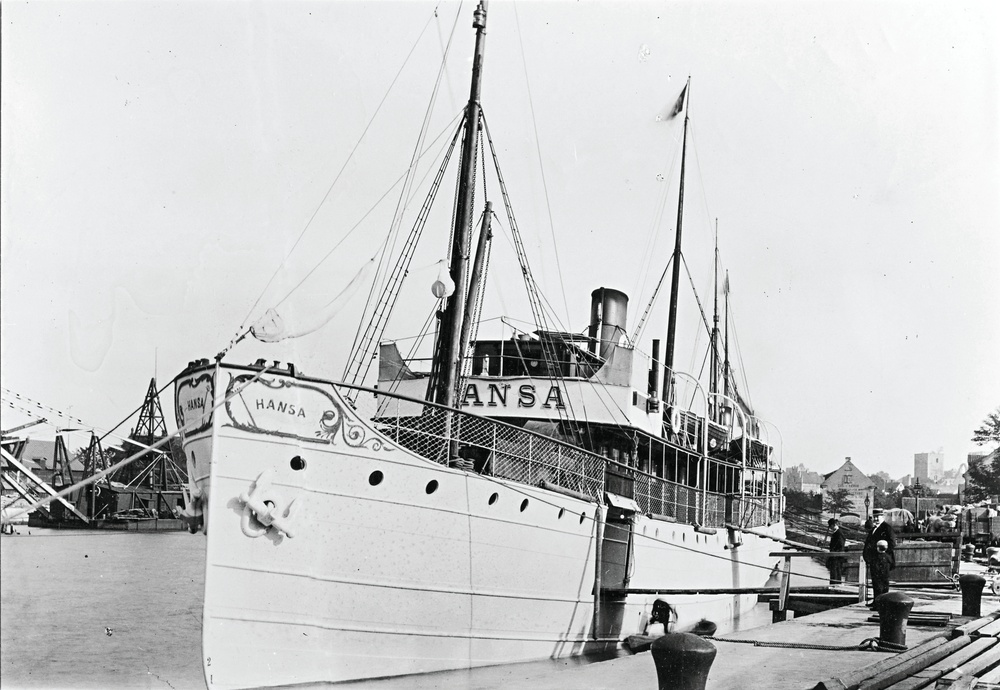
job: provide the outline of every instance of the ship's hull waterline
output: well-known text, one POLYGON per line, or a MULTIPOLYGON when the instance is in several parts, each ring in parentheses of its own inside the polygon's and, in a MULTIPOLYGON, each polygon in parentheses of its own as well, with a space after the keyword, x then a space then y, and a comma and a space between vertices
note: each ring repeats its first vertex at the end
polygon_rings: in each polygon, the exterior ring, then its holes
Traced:
MULTIPOLYGON (((596 558, 609 532, 609 507, 560 492, 443 465, 406 450, 357 414, 333 385, 268 374, 254 382, 264 394, 248 391, 218 409, 209 425, 184 439, 190 468, 207 502, 207 562, 202 658, 210 688, 273 686, 391 676, 611 651, 627 636, 643 632, 655 595, 637 595, 603 600, 595 617, 596 558), (266 506, 278 520, 265 528, 251 506, 266 506), (309 423, 323 432, 304 435, 309 423), (282 428, 280 414, 291 420, 282 428)), ((627 561, 630 588, 659 589, 762 587, 777 559, 768 557, 777 542, 747 532, 733 549, 727 530, 709 531, 636 513, 632 518, 627 561)), ((724 632, 756 603, 755 595, 664 596, 678 611, 678 630, 708 617, 724 632)), ((214 396, 211 369, 178 378, 178 422, 191 419, 191 410, 210 410, 214 396)), ((228 392, 251 376, 224 367, 221 371, 228 392)), ((783 538, 781 522, 755 530, 783 538)))

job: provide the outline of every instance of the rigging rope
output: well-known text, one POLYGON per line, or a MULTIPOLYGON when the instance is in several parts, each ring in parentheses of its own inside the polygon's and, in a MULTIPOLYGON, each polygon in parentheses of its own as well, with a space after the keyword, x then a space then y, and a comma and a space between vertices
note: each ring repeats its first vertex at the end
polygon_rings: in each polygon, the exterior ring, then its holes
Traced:
MULTIPOLYGON (((390 242, 383 248, 383 252, 379 259, 378 268, 364 308, 361 323, 363 323, 376 293, 381 289, 383 293, 391 288, 381 281, 388 279, 389 261, 395 250, 398 241, 403 216, 408 206, 408 195, 412 186, 413 176, 419 158, 419 154, 425 138, 446 66, 448 53, 452 43, 461 11, 461 5, 456 12, 449 38, 442 55, 438 71, 424 115, 411 158, 404 182, 389 229, 390 242)), ((367 349, 361 352, 362 357, 367 354, 367 349)), ((375 308, 376 312, 381 304, 381 300, 375 308)), ((359 334, 361 329, 359 324, 359 334)))
MULTIPOLYGON (((498 157, 485 116, 483 113, 483 130, 489 143, 498 183, 508 219, 509 227, 524 279, 530 305, 535 323, 539 331, 539 344, 546 371, 546 377, 553 383, 563 383, 561 390, 565 391, 564 378, 542 304, 538 288, 528 263, 527 254, 518 228, 509 196, 500 167, 498 157)), ((556 405, 559 420, 574 440, 579 440, 579 428, 571 422, 578 417, 573 410, 571 397, 566 395, 563 406, 556 405)), ((584 402, 583 418, 586 419, 586 407, 584 402)))
POLYGON ((564 302, 564 308, 568 319, 570 313, 567 300, 560 259, 560 253, 557 245, 551 205, 540 147, 540 141, 528 74, 522 32, 520 26, 516 3, 513 4, 515 21, 517 28, 518 37, 529 107, 530 110, 538 160, 549 225, 555 257, 555 262, 561 291, 564 302))
MULTIPOLYGON (((749 388, 746 375, 745 367, 742 356, 738 335, 735 324, 735 319, 731 319, 731 326, 734 340, 736 341, 736 353, 744 383, 748 389, 746 393, 746 404, 752 412, 753 408, 752 402, 750 399, 749 388)), ((732 309, 730 306, 731 316, 735 316, 732 313, 732 309)), ((734 389, 736 388, 734 380, 734 389)))
POLYGON ((653 307, 659 292, 667 275, 669 269, 673 260, 673 254, 671 254, 657 283, 652 295, 642 316, 635 329, 631 338, 631 342, 638 343, 645 326, 647 318, 653 307))
POLYGON ((703 638, 711 641, 748 644, 758 647, 823 650, 834 651, 874 651, 892 653, 901 653, 909 648, 904 644, 900 644, 881 639, 876 637, 868 638, 855 645, 827 645, 815 643, 784 642, 747 639, 737 639, 708 635, 703 638))
POLYGON ((374 345, 381 336, 397 299, 418 242, 426 225, 432 205, 462 129, 463 120, 455 132, 422 207, 416 219, 398 260, 387 282, 381 298, 367 322, 362 321, 363 330, 359 328, 344 376, 345 382, 356 383, 364 380, 371 366, 370 353, 374 345))
MULTIPOLYGON (((390 84, 354 146, 326 192, 300 232, 292 247, 286 254, 256 299, 231 340, 225 351, 230 349, 245 336, 246 324, 289 257, 296 248, 329 197, 333 189, 346 169, 381 109, 431 22, 431 17, 421 30, 403 62, 390 84)), ((436 16, 437 6, 433 14, 436 16)))
MULTIPOLYGON (((658 203, 655 208, 643 253, 643 258, 633 286, 633 294, 642 295, 645 291, 648 278, 648 271, 652 262, 653 248, 659 235, 658 231, 662 223, 670 192, 676 160, 680 152, 679 147, 674 147, 674 155, 668 168, 669 172, 667 177, 658 203), (642 281, 639 286, 640 276, 642 281)), ((642 319, 633 332, 632 342, 637 342, 637 338, 642 333, 643 322, 651 309, 673 257, 671 252, 667 265, 653 293, 642 319)))
MULTIPOLYGON (((53 501, 61 498, 65 498, 70 494, 84 487, 97 482, 109 475, 145 456, 148 452, 158 450, 172 439, 194 429, 204 423, 204 419, 226 404, 234 397, 241 394, 244 389, 257 381, 261 376, 270 371, 270 367, 264 367, 244 383, 240 385, 205 412, 178 429, 152 444, 147 446, 129 438, 129 442, 140 447, 139 451, 105 469, 95 473, 84 479, 51 495, 48 495, 26 507, 21 508, 5 517, 8 521, 47 505, 53 501)), ((2 450, 5 455, 8 451, 2 450)))

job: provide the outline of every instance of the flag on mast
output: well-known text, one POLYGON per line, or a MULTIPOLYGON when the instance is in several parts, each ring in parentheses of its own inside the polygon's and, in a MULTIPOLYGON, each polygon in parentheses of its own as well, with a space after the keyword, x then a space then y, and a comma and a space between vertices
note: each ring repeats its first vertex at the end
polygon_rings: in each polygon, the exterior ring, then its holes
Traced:
POLYGON ((684 103, 685 94, 686 94, 687 85, 685 85, 680 94, 672 109, 670 114, 668 115, 667 119, 672 119, 678 115, 682 111, 684 103))

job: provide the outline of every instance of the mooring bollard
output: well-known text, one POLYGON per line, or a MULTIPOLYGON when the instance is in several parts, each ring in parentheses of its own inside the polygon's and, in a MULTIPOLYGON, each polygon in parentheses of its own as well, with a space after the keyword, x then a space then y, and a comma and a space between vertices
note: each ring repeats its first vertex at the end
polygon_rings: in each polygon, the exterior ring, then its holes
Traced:
POLYGON ((981 575, 973 574, 967 574, 959 576, 959 583, 962 593, 962 615, 977 618, 981 616, 981 605, 982 593, 986 580, 981 575))
POLYGON ((717 653, 716 647, 708 641, 692 633, 669 633, 657 639, 652 643, 651 652, 657 672, 659 690, 704 690, 710 669, 717 653))
POLYGON ((975 550, 975 546, 970 543, 966 544, 962 547, 962 560, 966 562, 972 562, 975 550))
POLYGON ((914 602, 911 598, 900 592, 888 592, 877 597, 873 602, 874 609, 879 612, 880 626, 879 640, 899 645, 905 645, 906 627, 908 616, 913 606, 914 602))

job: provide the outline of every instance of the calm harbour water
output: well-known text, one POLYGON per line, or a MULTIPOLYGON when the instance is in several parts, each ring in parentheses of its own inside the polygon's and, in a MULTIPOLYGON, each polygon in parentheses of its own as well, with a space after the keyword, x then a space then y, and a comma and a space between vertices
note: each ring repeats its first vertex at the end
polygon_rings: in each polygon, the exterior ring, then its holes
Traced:
POLYGON ((204 536, 185 532, 133 533, 46 530, 19 526, 16 535, 0 537, 0 686, 4 688, 42 688, 53 689, 172 688, 179 690, 205 687, 200 660, 200 643, 204 572, 204 536))
MULTIPOLYGON (((205 556, 205 537, 184 532, 132 533, 46 530, 19 526, 17 535, 0 537, 0 688, 97 689, 171 688, 181 690, 205 688, 200 657, 200 645, 205 556)), ((739 622, 739 628, 746 629, 770 623, 770 615, 765 604, 739 622)), ((821 577, 825 572, 821 565, 801 563, 795 565, 821 577)), ((479 681, 489 685, 492 671, 484 669, 479 681)), ((814 581, 792 581, 795 585, 818 583, 814 581)), ((503 686, 502 675, 496 675, 497 687, 503 686)))

